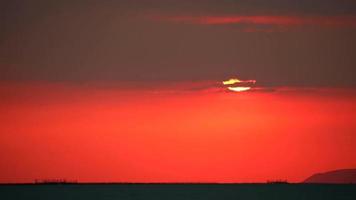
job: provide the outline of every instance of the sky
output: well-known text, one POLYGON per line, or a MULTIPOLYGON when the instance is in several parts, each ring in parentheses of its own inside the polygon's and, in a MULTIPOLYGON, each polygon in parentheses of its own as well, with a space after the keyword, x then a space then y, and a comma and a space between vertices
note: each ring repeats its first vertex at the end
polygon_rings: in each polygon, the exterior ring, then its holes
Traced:
POLYGON ((268 180, 284 180, 300 182, 314 173, 345 168, 356 168, 356 83, 354 78, 356 61, 356 2, 352 0, 199 0, 195 1, 175 0, 151 0, 93 1, 4 0, 0 2, 0 114, 0 182, 31 182, 37 179, 64 179, 85 182, 264 182, 268 180), (247 92, 231 92, 221 82, 230 78, 256 81, 247 92))

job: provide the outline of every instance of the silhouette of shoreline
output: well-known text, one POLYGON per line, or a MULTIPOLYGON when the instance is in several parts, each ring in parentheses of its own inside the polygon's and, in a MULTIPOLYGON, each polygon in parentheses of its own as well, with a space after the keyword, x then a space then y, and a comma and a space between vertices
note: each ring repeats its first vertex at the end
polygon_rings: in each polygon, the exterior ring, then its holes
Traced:
POLYGON ((317 183, 322 184, 320 183, 327 184, 356 184, 356 169, 340 169, 338 170, 329 171, 322 173, 317 173, 309 177, 302 182, 304 183, 317 183))
POLYGON ((265 182, 80 182, 76 180, 58 179, 37 179, 33 182, 6 183, 0 183, 0 185, 272 185, 276 184, 279 185, 288 184, 295 185, 318 184, 322 185, 325 184, 344 184, 342 185, 356 184, 356 169, 340 169, 321 173, 317 173, 312 175, 303 181, 301 182, 289 182, 286 180, 279 179, 273 180, 268 180, 265 182))

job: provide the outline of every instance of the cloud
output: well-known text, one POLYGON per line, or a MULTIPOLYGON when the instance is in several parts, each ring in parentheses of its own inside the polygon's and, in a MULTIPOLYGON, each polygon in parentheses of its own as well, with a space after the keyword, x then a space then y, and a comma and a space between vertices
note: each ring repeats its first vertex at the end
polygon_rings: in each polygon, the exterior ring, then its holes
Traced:
POLYGON ((153 17, 154 20, 165 21, 177 23, 182 23, 204 25, 245 25, 246 27, 245 31, 247 32, 266 31, 264 32, 275 31, 282 31, 286 28, 309 26, 314 27, 314 26, 332 28, 356 28, 356 16, 350 15, 352 16, 294 16, 282 15, 278 16, 274 15, 230 15, 228 16, 224 15, 219 16, 157 16, 153 17), (269 28, 274 27, 274 30, 269 28))

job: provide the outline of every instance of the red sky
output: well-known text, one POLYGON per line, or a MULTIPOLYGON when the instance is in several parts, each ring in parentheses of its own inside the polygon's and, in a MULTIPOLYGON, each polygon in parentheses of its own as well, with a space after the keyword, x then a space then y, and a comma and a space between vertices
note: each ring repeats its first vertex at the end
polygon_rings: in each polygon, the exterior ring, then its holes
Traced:
POLYGON ((197 85, 204 86, 206 82, 177 84, 166 86, 145 86, 141 88, 137 85, 125 84, 70 84, 34 82, 21 84, 7 83, 0 84, 0 182, 31 182, 35 179, 45 179, 60 178, 89 182, 121 181, 126 182, 264 182, 268 180, 283 179, 293 182, 301 181, 313 173, 342 168, 356 168, 356 116, 355 112, 356 91, 352 89, 320 88, 275 88, 275 91, 262 91, 239 93, 229 93, 212 88, 194 89, 197 85))
POLYGON ((183 22, 195 24, 210 25, 243 24, 264 25, 287 26, 287 27, 294 26, 314 26, 339 27, 348 27, 348 28, 356 26, 356 16, 308 16, 272 15, 221 15, 213 16, 215 15, 196 16, 192 16, 182 15, 180 16, 157 16, 152 19, 165 20, 175 22, 183 22))
POLYGON ((312 16, 299 15, 175 15, 153 15, 148 17, 153 21, 172 22, 178 24, 189 24, 205 26, 236 26, 234 27, 242 26, 241 32, 267 32, 271 33, 276 32, 286 32, 314 30, 343 30, 352 29, 356 27, 356 17, 352 15, 321 16, 316 15, 312 16))

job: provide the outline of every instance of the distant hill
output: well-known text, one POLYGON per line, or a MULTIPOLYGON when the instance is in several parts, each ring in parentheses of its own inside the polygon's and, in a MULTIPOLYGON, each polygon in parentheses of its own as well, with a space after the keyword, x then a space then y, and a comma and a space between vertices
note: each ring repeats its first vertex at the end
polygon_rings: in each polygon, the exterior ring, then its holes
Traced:
POLYGON ((311 176, 304 181, 304 183, 329 183, 342 184, 347 183, 345 184, 352 183, 356 183, 356 169, 343 169, 339 170, 331 171, 323 173, 318 173, 311 176))

